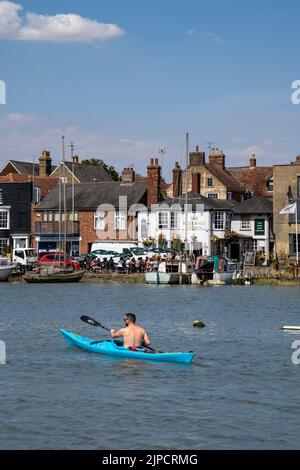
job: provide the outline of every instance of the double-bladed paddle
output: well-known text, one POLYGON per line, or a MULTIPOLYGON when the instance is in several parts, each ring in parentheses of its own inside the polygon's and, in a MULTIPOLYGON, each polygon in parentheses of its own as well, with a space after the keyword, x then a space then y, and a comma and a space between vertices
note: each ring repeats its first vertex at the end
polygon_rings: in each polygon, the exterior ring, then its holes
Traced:
MULTIPOLYGON (((96 320, 95 320, 90 317, 85 315, 86 316, 81 316, 80 319, 84 322, 92 326, 99 327, 109 332, 112 330, 104 326, 99 322, 96 320)), ((156 352, 157 352, 156 350, 145 344, 144 346, 148 349, 155 353, 156 352)), ((163 351, 158 351, 161 352, 163 351)))

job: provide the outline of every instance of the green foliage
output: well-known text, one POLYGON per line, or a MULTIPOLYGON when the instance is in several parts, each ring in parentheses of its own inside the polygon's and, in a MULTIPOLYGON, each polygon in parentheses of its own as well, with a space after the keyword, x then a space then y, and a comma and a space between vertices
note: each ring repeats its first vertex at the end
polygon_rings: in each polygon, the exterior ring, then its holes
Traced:
POLYGON ((90 158, 92 159, 87 159, 82 161, 82 164, 89 166, 102 166, 108 173, 112 178, 114 181, 118 181, 120 180, 120 176, 116 169, 111 165, 107 165, 102 159, 90 158))

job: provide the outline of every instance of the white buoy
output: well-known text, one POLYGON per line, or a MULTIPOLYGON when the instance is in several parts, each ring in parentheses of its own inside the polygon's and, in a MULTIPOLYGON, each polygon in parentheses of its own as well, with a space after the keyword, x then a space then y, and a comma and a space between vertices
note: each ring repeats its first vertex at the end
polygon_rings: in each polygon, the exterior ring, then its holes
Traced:
POLYGON ((300 331, 300 326, 284 326, 283 325, 282 330, 286 330, 284 331, 288 330, 293 331, 291 330, 296 331, 300 331))

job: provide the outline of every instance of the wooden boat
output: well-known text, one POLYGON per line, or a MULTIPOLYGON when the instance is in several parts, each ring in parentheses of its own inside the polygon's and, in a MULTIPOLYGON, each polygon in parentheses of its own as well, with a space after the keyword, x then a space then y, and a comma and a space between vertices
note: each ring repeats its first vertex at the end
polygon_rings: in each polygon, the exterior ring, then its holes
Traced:
POLYGON ((82 278, 85 272, 81 270, 76 271, 65 269, 46 268, 42 268, 37 272, 29 272, 24 275, 23 279, 28 283, 68 283, 79 282, 82 278))

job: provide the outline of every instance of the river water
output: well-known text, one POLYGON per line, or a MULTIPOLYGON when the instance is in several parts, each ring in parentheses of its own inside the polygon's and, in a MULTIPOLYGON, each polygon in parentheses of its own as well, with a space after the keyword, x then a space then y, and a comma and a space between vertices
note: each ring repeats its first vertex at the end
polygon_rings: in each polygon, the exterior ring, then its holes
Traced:
POLYGON ((300 337, 279 331, 283 324, 300 324, 299 300, 300 292, 297 288, 250 287, 201 288, 192 286, 158 286, 80 283, 72 285, 29 285, 3 282, 0 286, 0 340, 6 341, 7 365, 0 365, 1 387, 0 391, 1 405, 0 449, 7 449, 276 449, 295 449, 300 447, 300 429, 298 423, 300 408, 300 366, 291 364, 292 343, 300 337), (67 347, 58 330, 62 327, 94 339, 107 339, 107 335, 103 330, 83 324, 78 318, 86 313, 109 327, 123 327, 123 314, 128 311, 136 312, 138 320, 150 333, 154 347, 164 351, 181 350, 196 352, 196 358, 190 366, 118 359, 95 355, 67 347), (207 326, 204 330, 196 330, 191 326, 195 319, 204 321, 207 326))

